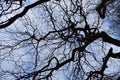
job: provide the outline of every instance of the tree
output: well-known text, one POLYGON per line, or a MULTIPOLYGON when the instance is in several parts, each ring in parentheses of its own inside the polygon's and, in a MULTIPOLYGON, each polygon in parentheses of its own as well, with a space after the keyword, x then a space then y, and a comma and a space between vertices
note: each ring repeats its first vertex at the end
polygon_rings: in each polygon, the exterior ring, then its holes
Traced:
MULTIPOLYGON (((120 54, 119 49, 116 53, 114 45, 118 48, 120 45, 120 40, 116 39, 106 31, 104 23, 108 22, 104 19, 108 16, 108 12, 110 5, 116 3, 116 1, 113 1, 108 4, 107 0, 105 3, 93 0, 94 1, 78 0, 65 0, 55 1, 43 0, 39 0, 35 2, 24 7, 20 5, 20 8, 18 8, 11 10, 11 6, 5 11, 3 5, 3 4, 7 2, 1 1, 2 10, 1 8, 1 16, 13 14, 13 17, 3 19, 0 24, 1 32, 1 39, 0 51, 1 49, 0 58, 0 62, 1 66, 0 71, 0 79, 3 80, 9 79, 14 80, 14 79, 19 80, 57 80, 57 72, 64 72, 65 80, 103 80, 117 80, 120 75, 120 71, 116 69, 118 69, 120 65, 119 64, 120 54), (113 66, 117 71, 111 70, 113 66), (114 65, 114 62, 119 63, 114 65), (12 12, 8 13, 10 9, 12 12), (25 8, 22 10, 21 12, 21 8, 25 8), (13 12, 16 12, 14 16, 13 12)), ((17 4, 13 4, 14 0, 10 5, 15 6, 17 4)), ((9 4, 4 4, 7 5, 9 4)))

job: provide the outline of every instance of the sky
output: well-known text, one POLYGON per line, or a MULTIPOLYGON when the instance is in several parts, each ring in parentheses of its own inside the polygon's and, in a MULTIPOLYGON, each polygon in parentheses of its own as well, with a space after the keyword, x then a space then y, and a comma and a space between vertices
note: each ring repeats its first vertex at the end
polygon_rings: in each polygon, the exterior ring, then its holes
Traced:
MULTIPOLYGON (((18 29, 24 32, 24 28, 25 30, 25 32, 27 28, 25 28, 22 26, 25 25, 26 20, 23 20, 26 18, 31 19, 31 22, 35 22, 31 25, 35 25, 37 27, 38 31, 40 30, 41 32, 45 34, 47 32, 51 30, 51 24, 47 23, 47 19, 49 18, 46 18, 46 20, 43 20, 43 17, 45 17, 47 14, 45 16, 41 14, 44 14, 46 13, 41 11, 45 9, 40 10, 36 8, 34 9, 29 10, 27 14, 22 18, 18 20, 6 29, 11 30, 16 30, 18 29), (49 26, 50 26, 49 29, 48 26, 49 26), (46 26, 47 26, 47 27, 43 27, 46 26), (41 15, 43 16, 39 16, 41 15)), ((23 49, 19 49, 15 51, 14 51, 13 55, 10 55, 12 56, 6 55, 8 56, 10 57, 5 59, 7 60, 5 60, 1 62, 0 61, 1 67, 0 65, 1 69, 6 70, 14 70, 16 67, 13 66, 16 65, 14 61, 11 60, 20 61, 19 59, 21 59, 23 61, 27 62, 32 62, 34 57, 30 55, 34 55, 32 54, 34 53, 28 54, 25 53, 30 50, 28 49, 33 47, 28 47, 23 49), (22 55, 23 55, 22 58, 18 58, 22 55), (9 64, 9 68, 8 66, 9 64)), ((69 67, 69 70, 61 70, 62 68, 60 70, 56 71, 53 72, 54 75, 53 80, 67 80, 65 76, 64 77, 64 73, 67 77, 69 77, 69 73, 72 71, 72 67, 69 67)), ((117 66, 118 65, 120 66, 120 61, 118 60, 113 59, 109 60, 113 63, 114 63, 112 67, 109 67, 106 71, 108 70, 108 73, 115 71, 118 71, 120 67, 117 66), (116 70, 113 68, 116 67, 116 70)), ((98 52, 99 51, 99 53, 96 53, 103 57, 104 55, 102 54, 98 54, 101 53, 102 53, 102 50, 101 49, 97 49, 98 44, 95 44, 100 42, 96 41, 95 42, 97 43, 93 43, 87 48, 91 50, 97 50, 94 52, 98 52)), ((120 49, 117 47, 113 45, 111 45, 107 43, 104 43, 105 47, 104 49, 106 54, 109 51, 107 50, 111 48, 109 47, 114 47, 114 50, 112 51, 119 52, 120 49)), ((50 48, 48 47, 39 47, 43 49, 40 50, 43 55, 40 56, 40 58, 42 58, 50 54, 46 54, 50 52, 50 48)), ((102 28, 101 27, 101 31, 103 30, 107 32, 109 32, 110 28, 109 26, 109 22, 107 20, 103 25, 101 22, 102 26, 106 26, 102 28)), ((9 37, 14 36, 8 33, 4 34, 4 30, 3 29, 3 33, 1 29, 0 35, 2 38, 3 39, 9 39, 7 38, 12 39, 9 37)), ((94 60, 92 56, 91 55, 90 57, 88 53, 88 62, 89 61, 93 62, 91 64, 95 66, 98 66, 99 64, 95 62, 93 63, 94 60)), ((29 65, 26 63, 22 64, 22 63, 20 64, 24 66, 24 68, 29 70, 30 64, 32 65, 33 64, 29 63, 29 65)), ((30 4, 34 1, 32 0, 26 0, 27 2, 26 1, 25 5, 30 4)), ((88 19, 90 24, 91 23, 95 21, 95 20, 88 19)), ((32 33, 33 29, 30 28, 30 27, 27 29, 31 29, 28 31, 32 33)), ((12 44, 12 40, 10 43, 9 40, 7 44, 12 44)), ((94 18, 96 17, 89 15, 89 17, 94 18)), ((114 35, 110 34, 112 37, 116 37, 114 35)), ((8 53, 4 54, 2 53, 0 54, 5 55, 8 53)), ((108 64, 109 65, 111 65, 110 61, 108 64)), ((61 15, 63 13, 57 13, 61 15)), ((24 38, 24 36, 23 36, 19 38, 24 38)), ((100 44, 102 43, 102 41, 99 45, 102 45, 104 44, 100 44)), ((102 60, 98 55, 95 56, 97 56, 102 60)), ((8 79, 2 79, 4 80, 8 80, 8 79)), ((87 0, 88 2, 91 0, 87 0)), ((5 44, 7 43, 3 43, 1 44, 5 44)), ((11 77, 9 79, 10 80, 10 79, 12 80, 11 77)), ((59 11, 58 9, 56 12, 59 11)), ((41 45, 44 43, 39 44, 41 45)), ((61 16, 60 20, 62 18, 61 16)), ((37 33, 38 35, 40 34, 38 33, 37 33)), ((12 13, 11 16, 13 15, 12 13)), ((55 16, 58 17, 60 16, 55 16)), ((55 24, 58 25, 60 24, 55 24)), ((40 59, 43 60, 45 59, 40 59)), ((83 61, 84 63, 84 58, 83 61)), ((53 45, 52 47, 54 47, 53 45)), ((61 53, 60 51, 59 53, 61 53)), ((59 20, 58 21, 59 23, 59 20)), ((14 43, 14 40, 13 41, 14 43)), ((58 57, 59 59, 59 56, 58 57)))

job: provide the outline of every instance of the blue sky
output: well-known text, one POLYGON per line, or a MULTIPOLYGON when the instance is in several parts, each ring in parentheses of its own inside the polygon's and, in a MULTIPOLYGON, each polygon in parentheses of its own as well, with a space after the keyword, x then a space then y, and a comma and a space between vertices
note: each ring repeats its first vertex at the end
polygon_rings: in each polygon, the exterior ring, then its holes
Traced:
MULTIPOLYGON (((13 32, 17 30, 24 33, 28 30, 31 34, 35 34, 33 32, 33 26, 37 29, 35 33, 38 37, 38 38, 44 36, 47 32, 52 30, 53 26, 52 27, 50 22, 49 24, 49 18, 46 18, 48 15, 41 6, 37 6, 40 8, 36 8, 29 10, 27 14, 23 17, 18 20, 6 29, 9 31, 13 32)), ((3 53, 0 53, 2 55, 8 56, 4 61, 0 62, 1 66, 1 69, 6 70, 15 70, 13 69, 18 68, 18 64, 17 67, 16 67, 16 63, 23 66, 26 71, 30 69, 33 69, 34 65, 33 67, 34 62, 33 62, 35 57, 34 54, 35 53, 34 49, 32 50, 31 50, 36 44, 33 45, 31 44, 32 45, 24 48, 21 48, 17 50, 13 50, 13 51, 14 52, 9 55, 6 50, 3 50, 3 53), (17 62, 14 62, 15 61, 17 62)), ((55 51, 56 52, 52 54, 53 48, 58 46, 56 45, 50 45, 52 42, 43 41, 39 43, 39 49, 38 49, 40 54, 39 57, 39 61, 38 65, 39 65, 36 69, 36 70, 42 67, 44 63, 45 66, 48 58, 49 60, 48 56, 56 56, 60 61, 64 55, 62 53, 64 49, 60 49, 55 51), (49 44, 48 47, 42 45, 46 43, 49 44)), ((90 44, 91 45, 86 48, 94 53, 98 60, 102 61, 102 57, 104 57, 110 48, 111 47, 113 47, 115 52, 119 52, 119 47, 106 43, 102 44, 102 41, 96 40, 94 43, 90 44), (99 48, 102 46, 103 46, 103 48, 99 48), (104 54, 103 52, 104 50, 104 54)), ((72 67, 70 66, 74 65, 72 62, 68 68, 68 69, 65 70, 63 69, 67 67, 65 66, 63 67, 58 70, 53 72, 53 80, 67 80, 66 76, 69 78, 72 71, 72 67)), ((1 40, 6 40, 6 42, 3 41, 2 45, 10 45, 14 44, 14 39, 16 35, 11 34, 8 33, 3 30, 1 30, 0 35, 2 37, 1 40), (9 40, 10 38, 10 42, 9 40)), ((113 65, 114 66, 110 66, 106 71, 108 74, 114 71, 118 71, 120 67, 120 61, 115 59, 111 59, 108 65, 111 65, 111 61, 113 65), (113 68, 116 67, 116 69, 113 68)), ((112 34, 110 30, 109 23, 108 21, 101 21, 99 24, 99 26, 101 26, 100 30, 102 31, 103 30, 105 31, 111 35, 111 36, 116 38, 117 37, 112 34)), ((62 17, 58 18, 64 14, 62 12, 58 13, 59 9, 60 9, 59 7, 55 8, 53 8, 54 6, 52 7, 54 10, 54 14, 56 18, 56 22, 55 22, 57 26, 60 26, 60 24, 59 24, 62 18, 62 17), (57 16, 58 15, 60 16, 57 16)), ((97 23, 98 19, 98 15, 94 15, 94 16, 92 15, 97 13, 92 13, 94 14, 87 16, 90 17, 88 22, 91 23, 95 22, 94 26, 95 26, 99 23, 97 23), (91 19, 92 17, 92 21, 91 19)), ((102 63, 95 62, 95 61, 92 55, 88 54, 87 53, 88 60, 94 67, 97 66, 98 66, 102 63)), ((89 71, 91 69, 84 63, 86 59, 82 59, 82 64, 86 67, 84 67, 86 71, 89 71)), ((19 35, 19 32, 18 34, 19 38, 15 38, 19 40, 30 37, 28 35, 22 36, 19 35)), ((68 50, 65 50, 67 57, 69 57, 69 50, 68 48, 70 47, 67 47, 68 50)), ((33 0, 25 0, 27 1, 26 4, 29 4, 33 2, 33 0)), ((19 46, 16 47, 20 47, 25 44, 24 43, 19 46)), ((60 41, 58 40, 52 40, 55 41, 60 41)), ((63 5, 64 5, 62 2, 60 3, 63 5)), ((11 14, 12 17, 14 15, 12 14, 11 14)), ((94 24, 90 24, 91 26, 94 24)), ((56 28, 59 29, 59 28, 60 27, 56 28)), ((7 80, 5 79, 4 79, 2 80, 7 80)), ((88 1, 90 0, 86 0, 88 1)), ((92 5, 91 7, 93 7, 92 5)), ((10 18, 10 14, 9 16, 10 18)), ((78 20, 77 18, 76 20, 78 20)), ((10 80, 10 78, 8 79, 10 80)), ((81 24, 80 25, 81 27, 81 24)), ((19 72, 19 69, 18 70, 19 72)))

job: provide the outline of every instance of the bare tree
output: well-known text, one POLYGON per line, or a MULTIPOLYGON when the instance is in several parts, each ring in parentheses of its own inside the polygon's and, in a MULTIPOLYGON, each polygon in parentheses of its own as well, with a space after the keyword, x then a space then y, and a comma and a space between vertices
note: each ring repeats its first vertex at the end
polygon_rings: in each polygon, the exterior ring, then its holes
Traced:
POLYGON ((65 80, 115 80, 119 79, 120 73, 119 69, 120 65, 119 61, 120 57, 119 49, 116 53, 113 45, 119 48, 120 44, 120 40, 114 38, 110 33, 106 31, 106 25, 104 25, 107 12, 108 6, 109 7, 108 3, 111 4, 115 2, 108 0, 105 2, 101 1, 101 2, 93 0, 92 1, 78 0, 61 0, 59 1, 39 0, 29 5, 24 8, 23 11, 10 18, 6 21, 1 23, 0 27, 1 29, 1 34, 7 34, 5 35, 1 35, 0 56, 0 65, 1 63, 0 72, 0 79, 3 80, 8 79, 15 80, 13 79, 20 80, 57 80, 57 72, 64 72, 65 80), (113 66, 117 71, 111 70, 113 66), (12 27, 7 27, 12 24, 14 24, 12 27), (28 12, 29 9, 32 12, 28 12), (103 11, 105 7, 105 11, 103 11), (15 21, 18 20, 18 24, 17 21, 15 21))

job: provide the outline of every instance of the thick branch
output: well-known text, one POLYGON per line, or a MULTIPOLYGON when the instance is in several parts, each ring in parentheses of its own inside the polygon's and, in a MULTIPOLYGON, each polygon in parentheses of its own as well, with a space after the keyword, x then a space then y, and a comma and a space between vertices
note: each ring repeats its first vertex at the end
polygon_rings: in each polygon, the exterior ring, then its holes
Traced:
POLYGON ((88 41, 88 44, 94 41, 95 40, 99 39, 97 38, 102 38, 103 40, 103 42, 105 42, 118 46, 120 46, 120 40, 115 39, 111 37, 107 34, 104 32, 100 32, 102 33, 98 33, 93 36, 89 38, 90 39, 86 41, 88 41))
POLYGON ((104 32, 102 32, 101 35, 102 37, 104 42, 107 42, 113 44, 117 46, 120 46, 120 40, 115 39, 109 36, 104 32))
MULTIPOLYGON (((40 73, 51 70, 53 72, 55 70, 57 70, 63 66, 71 62, 72 61, 74 61, 74 56, 76 51, 82 51, 80 52, 84 51, 87 46, 95 40, 99 38, 102 38, 104 42, 107 42, 113 44, 117 46, 120 46, 120 41, 112 38, 113 37, 108 36, 105 32, 100 32, 102 33, 99 33, 94 36, 89 39, 91 40, 87 40, 88 42, 82 47, 75 48, 72 53, 72 54, 71 58, 68 59, 60 63, 57 61, 59 63, 53 68, 46 69, 49 65, 51 61, 51 60, 48 61, 48 65, 47 65, 41 69, 37 71, 30 73, 27 74, 22 76, 18 79, 16 80, 24 79, 22 78, 28 79, 26 78, 34 77, 32 76, 36 74, 37 75, 40 73)), ((98 73, 103 75, 103 73, 104 71, 107 66, 108 65, 106 65, 108 60, 109 60, 110 57, 117 57, 115 56, 119 54, 116 54, 112 55, 112 48, 111 48, 107 56, 105 57, 102 69, 101 70, 96 73, 98 73)), ((49 32, 46 36, 50 34, 49 32)))
POLYGON ((105 18, 106 8, 108 5, 115 1, 116 0, 101 0, 101 2, 96 8, 96 10, 101 18, 104 19, 105 18))
POLYGON ((33 8, 38 5, 49 1, 51 0, 38 0, 38 1, 30 5, 26 6, 24 10, 20 13, 12 17, 8 20, 9 21, 3 24, 1 22, 0 29, 5 28, 12 24, 14 22, 19 18, 23 16, 27 13, 29 9, 33 8))

